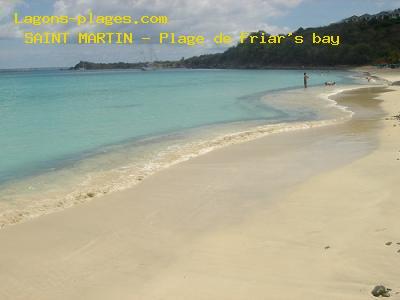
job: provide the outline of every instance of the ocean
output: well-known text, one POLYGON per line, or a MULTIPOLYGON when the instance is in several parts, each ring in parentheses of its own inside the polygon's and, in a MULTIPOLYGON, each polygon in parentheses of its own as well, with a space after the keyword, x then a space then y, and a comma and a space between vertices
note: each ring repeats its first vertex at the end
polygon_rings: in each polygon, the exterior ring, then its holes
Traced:
POLYGON ((337 107, 329 101, 320 97, 321 87, 316 94, 312 86, 322 87, 325 81, 335 81, 339 87, 355 84, 358 80, 354 73, 344 71, 308 70, 310 89, 306 92, 302 88, 304 70, 181 70, 135 71, 68 71, 64 70, 0 71, 0 226, 17 222, 87 201, 110 192, 130 187, 161 169, 228 144, 255 137, 254 133, 266 134, 274 128, 284 131, 309 121, 335 120, 348 116, 345 109, 337 107))

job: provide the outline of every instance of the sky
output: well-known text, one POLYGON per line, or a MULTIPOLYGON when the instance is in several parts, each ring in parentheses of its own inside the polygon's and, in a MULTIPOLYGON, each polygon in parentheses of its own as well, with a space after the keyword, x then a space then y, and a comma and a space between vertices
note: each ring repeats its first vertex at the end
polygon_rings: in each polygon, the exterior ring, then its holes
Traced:
POLYGON ((101 32, 105 31, 122 32, 133 32, 134 36, 145 35, 157 37, 160 31, 174 32, 178 34, 197 34, 211 38, 220 32, 236 37, 241 31, 248 32, 262 30, 274 34, 293 31, 300 27, 306 28, 330 24, 351 16, 400 8, 400 0, 239 0, 0 0, 0 69, 13 68, 58 67, 71 67, 81 60, 100 62, 132 62, 154 60, 178 59, 208 53, 220 52, 227 48, 210 43, 198 47, 176 46, 160 46, 156 44, 144 45, 79 45, 72 43, 65 45, 25 45, 23 38, 24 32, 68 31, 74 33, 80 31, 101 32), (168 25, 150 25, 144 26, 118 25, 107 28, 101 25, 82 26, 70 25, 60 25, 33 27, 29 25, 15 25, 13 15, 16 11, 21 17, 33 15, 43 16, 48 15, 66 15, 72 17, 86 14, 90 9, 96 15, 129 15, 135 18, 144 15, 166 15, 170 21, 168 25))

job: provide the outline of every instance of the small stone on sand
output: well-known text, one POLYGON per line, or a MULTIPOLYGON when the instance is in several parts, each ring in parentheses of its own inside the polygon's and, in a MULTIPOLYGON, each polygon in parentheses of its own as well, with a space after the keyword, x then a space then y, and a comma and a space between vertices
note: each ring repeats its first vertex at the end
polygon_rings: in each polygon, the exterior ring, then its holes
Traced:
POLYGON ((392 245, 392 242, 386 242, 385 245, 388 246, 392 245))
POLYGON ((379 286, 375 286, 375 287, 371 292, 373 296, 378 297, 390 297, 390 293, 391 289, 389 289, 382 285, 377 285, 379 286))

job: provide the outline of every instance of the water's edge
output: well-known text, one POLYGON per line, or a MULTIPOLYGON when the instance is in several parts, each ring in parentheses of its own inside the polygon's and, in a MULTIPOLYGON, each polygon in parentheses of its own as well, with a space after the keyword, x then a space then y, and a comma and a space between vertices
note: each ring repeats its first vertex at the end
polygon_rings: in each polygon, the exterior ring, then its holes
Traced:
POLYGON ((0 212, 0 228, 27 221, 34 218, 55 212, 61 211, 67 208, 96 199, 112 192, 118 191, 133 187, 155 173, 191 159, 225 147, 254 140, 273 134, 303 130, 314 128, 334 125, 346 122, 351 119, 354 113, 348 108, 337 103, 332 97, 343 92, 363 88, 367 86, 361 85, 345 87, 331 91, 332 92, 318 94, 318 97, 323 99, 333 108, 342 113, 337 116, 329 119, 310 121, 280 123, 255 126, 231 133, 219 135, 210 139, 204 139, 180 145, 178 149, 176 146, 170 146, 139 168, 135 167, 134 172, 128 167, 119 169, 115 180, 112 180, 105 185, 101 185, 97 186, 83 183, 73 192, 59 197, 55 196, 51 198, 41 199, 32 203, 27 203, 22 207, 16 206, 0 212))

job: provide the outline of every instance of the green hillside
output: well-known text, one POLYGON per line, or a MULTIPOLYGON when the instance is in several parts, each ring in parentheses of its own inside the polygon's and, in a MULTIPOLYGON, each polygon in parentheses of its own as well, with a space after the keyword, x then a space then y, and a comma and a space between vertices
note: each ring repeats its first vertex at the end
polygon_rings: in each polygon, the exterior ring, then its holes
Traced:
MULTIPOLYGON (((184 62, 185 67, 194 68, 251 68, 317 66, 338 66, 342 65, 351 66, 370 64, 398 64, 400 60, 400 18, 397 9, 390 14, 386 12, 373 16, 365 15, 361 17, 353 17, 341 22, 318 28, 299 29, 292 34, 304 36, 304 43, 299 45, 294 43, 293 39, 286 39, 280 44, 271 45, 258 43, 252 44, 247 40, 243 43, 233 47, 220 54, 204 55, 187 59, 184 62), (312 45, 312 33, 322 35, 333 35, 342 37, 340 46, 322 45, 312 45)), ((263 31, 251 34, 261 36, 263 31)))

